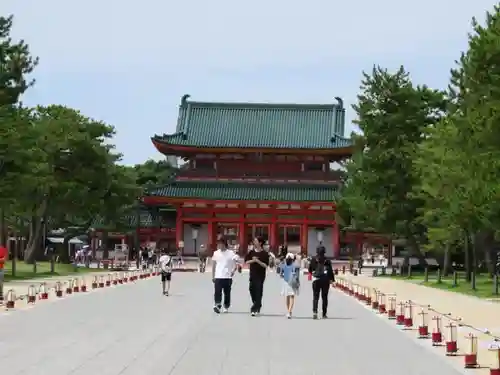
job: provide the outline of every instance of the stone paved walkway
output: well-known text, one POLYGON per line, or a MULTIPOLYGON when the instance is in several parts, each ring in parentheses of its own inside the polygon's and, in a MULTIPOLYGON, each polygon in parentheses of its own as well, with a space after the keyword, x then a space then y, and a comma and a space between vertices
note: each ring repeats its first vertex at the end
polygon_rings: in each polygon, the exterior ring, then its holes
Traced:
MULTIPOLYGON (((416 283, 385 277, 372 277, 367 275, 354 276, 347 274, 339 276, 365 286, 378 289, 385 293, 395 293, 398 301, 410 300, 420 305, 430 305, 432 309, 452 316, 461 318, 464 325, 470 325, 480 330, 488 329, 494 335, 500 337, 500 303, 489 301, 466 295, 423 286, 416 283)), ((459 348, 466 349, 469 344, 465 338, 470 332, 479 337, 479 353, 478 358, 481 365, 488 366, 493 364, 493 356, 486 350, 494 338, 465 326, 458 329, 459 348)), ((415 314, 420 311, 421 307, 415 306, 415 314)), ((418 325, 418 315, 413 319, 418 325)), ((436 314, 431 311, 428 318, 436 314)), ((444 319, 445 325, 448 320, 444 319)), ((429 327, 433 323, 429 322, 429 327)))
POLYGON ((263 315, 255 318, 250 317, 246 274, 235 276, 231 313, 217 316, 212 311, 212 285, 209 274, 174 274, 172 295, 168 297, 161 296, 159 278, 154 278, 132 284, 98 290, 85 295, 74 295, 56 302, 46 301, 32 309, 0 314, 0 372, 12 375, 142 375, 151 374, 174 375, 232 375, 236 374, 305 375, 323 374, 362 375, 366 374, 409 375, 457 375, 461 373, 448 361, 397 330, 352 299, 332 289, 330 319, 314 321, 310 318, 311 291, 309 282, 304 279, 302 292, 298 299, 294 319, 288 320, 283 317, 283 301, 280 295, 280 278, 271 273, 266 281, 263 315))

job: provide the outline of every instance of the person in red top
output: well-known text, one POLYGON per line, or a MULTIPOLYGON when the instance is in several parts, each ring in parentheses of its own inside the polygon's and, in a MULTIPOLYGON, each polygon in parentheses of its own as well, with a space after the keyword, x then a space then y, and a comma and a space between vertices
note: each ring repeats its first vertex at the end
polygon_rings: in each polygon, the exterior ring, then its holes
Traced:
POLYGON ((5 263, 7 260, 7 250, 4 246, 0 245, 0 304, 3 300, 3 294, 4 274, 4 269, 5 263))

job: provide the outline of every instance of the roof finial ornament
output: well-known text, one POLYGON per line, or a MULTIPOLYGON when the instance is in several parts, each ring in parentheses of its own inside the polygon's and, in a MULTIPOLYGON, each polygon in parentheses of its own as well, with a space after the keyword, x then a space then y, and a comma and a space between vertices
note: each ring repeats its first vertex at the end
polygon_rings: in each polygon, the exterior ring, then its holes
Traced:
POLYGON ((335 97, 335 100, 337 100, 337 104, 339 108, 344 108, 343 104, 343 100, 339 97, 335 97))
POLYGON ((181 105, 185 105, 187 104, 187 100, 191 97, 190 96, 189 94, 186 94, 182 96, 181 101, 181 105))

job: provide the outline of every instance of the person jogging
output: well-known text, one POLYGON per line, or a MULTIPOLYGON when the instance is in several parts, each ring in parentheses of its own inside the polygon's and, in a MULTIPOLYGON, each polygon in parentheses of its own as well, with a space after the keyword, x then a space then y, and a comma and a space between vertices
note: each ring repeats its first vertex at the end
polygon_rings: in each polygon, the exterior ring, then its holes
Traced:
POLYGON ((320 295, 322 300, 322 318, 327 319, 328 301, 328 297, 330 286, 330 284, 334 282, 334 274, 331 261, 327 259, 325 255, 326 251, 324 246, 318 246, 316 256, 310 261, 308 272, 312 276, 313 302, 313 319, 318 319, 318 307, 320 295))
POLYGON ((245 261, 249 266, 249 292, 252 300, 251 315, 254 316, 260 314, 262 306, 263 291, 267 268, 269 265, 269 254, 263 248, 265 242, 263 238, 259 236, 254 239, 254 249, 249 251, 245 257, 245 261))
POLYGON ((228 249, 228 242, 226 238, 222 237, 218 239, 217 248, 212 257, 212 279, 214 286, 214 312, 218 314, 222 312, 227 313, 231 303, 231 299, 232 279, 237 269, 239 257, 233 250, 228 249))
POLYGON ((172 257, 168 255, 163 248, 161 255, 159 259, 159 263, 161 270, 161 278, 163 295, 167 296, 169 295, 172 275, 172 257))

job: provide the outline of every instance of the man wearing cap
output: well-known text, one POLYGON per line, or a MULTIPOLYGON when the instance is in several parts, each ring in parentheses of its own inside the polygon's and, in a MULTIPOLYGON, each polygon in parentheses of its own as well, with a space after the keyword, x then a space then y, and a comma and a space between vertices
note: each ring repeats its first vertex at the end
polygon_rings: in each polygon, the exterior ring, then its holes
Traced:
POLYGON ((3 294, 4 274, 4 270, 5 264, 7 260, 7 248, 2 245, 0 245, 0 303, 4 302, 3 301, 3 294))
POLYGON ((332 264, 330 260, 325 257, 326 251, 325 246, 319 245, 317 249, 316 257, 312 259, 309 265, 309 273, 312 277, 313 301, 313 319, 318 319, 318 309, 319 299, 321 296, 322 302, 322 315, 323 319, 327 319, 328 301, 328 296, 331 282, 333 283, 335 279, 332 264))

